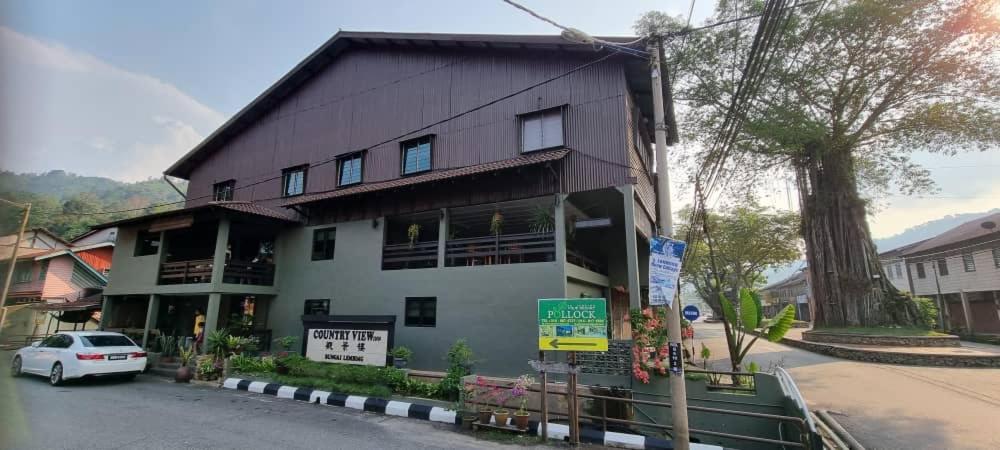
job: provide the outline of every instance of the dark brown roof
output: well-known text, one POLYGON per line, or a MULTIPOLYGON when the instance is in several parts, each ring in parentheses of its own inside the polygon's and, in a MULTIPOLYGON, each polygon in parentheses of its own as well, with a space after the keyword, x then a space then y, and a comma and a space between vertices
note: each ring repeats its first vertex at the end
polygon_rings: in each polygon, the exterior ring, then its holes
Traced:
MULTIPOLYGON (((340 31, 227 121, 197 146, 164 171, 166 175, 187 179, 190 173, 204 158, 265 114, 272 108, 332 62, 349 47, 381 45, 416 48, 464 48, 485 50, 492 49, 528 49, 556 51, 595 52, 595 46, 568 41, 557 35, 508 35, 363 32, 340 31)), ((637 58, 626 58, 625 62, 627 79, 631 90, 646 117, 652 117, 651 85, 646 62, 637 58)), ((635 37, 600 37, 604 40, 621 43, 635 41, 635 37)), ((607 49, 597 49, 601 51, 612 51, 607 49)))
POLYGON ((440 170, 419 175, 380 182, 368 183, 320 193, 309 194, 286 201, 282 206, 291 206, 363 193, 372 192, 471 175, 479 174, 531 165, 558 160, 566 156, 571 151, 568 149, 561 149, 532 153, 511 159, 457 168, 440 170))
POLYGON ((969 221, 925 241, 905 252, 904 255, 909 256, 913 256, 940 248, 983 237, 990 235, 994 235, 996 239, 1000 239, 1000 219, 1000 213, 995 213, 969 221), (991 229, 981 226, 986 222, 992 222, 995 226, 991 229))
POLYGON ((926 239, 909 244, 904 245, 888 251, 879 254, 878 256, 882 259, 889 259, 898 258, 905 254, 910 250, 923 243, 927 241, 926 239))
POLYGON ((91 228, 97 229, 144 222, 157 219, 196 212, 215 210, 222 210, 287 222, 300 222, 292 211, 282 211, 243 201, 234 201, 232 202, 212 202, 202 205, 157 213, 95 225, 91 228))

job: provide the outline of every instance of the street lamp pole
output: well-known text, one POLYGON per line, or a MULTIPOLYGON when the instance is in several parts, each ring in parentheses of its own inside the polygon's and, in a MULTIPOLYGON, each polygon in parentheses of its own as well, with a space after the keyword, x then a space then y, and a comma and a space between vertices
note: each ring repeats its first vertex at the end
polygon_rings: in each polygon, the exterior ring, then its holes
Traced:
MULTIPOLYGON (((652 41, 655 47, 650 50, 651 62, 651 79, 654 115, 657 194, 659 208, 658 225, 661 234, 670 238, 673 234, 673 228, 667 156, 668 137, 666 131, 667 125, 665 120, 663 78, 667 74, 661 73, 662 41, 657 38, 652 41)), ((673 448, 679 450, 689 450, 689 429, 685 381, 683 371, 683 353, 679 355, 681 371, 668 370, 671 393, 672 431, 673 448)), ((669 348, 673 351, 680 351, 682 344, 680 313, 681 304, 676 297, 672 305, 667 307, 667 329, 669 348)))
POLYGON ((6 302, 16 263, 19 246, 24 234, 25 229, 29 219, 31 203, 21 204, 15 203, 4 199, 0 199, 2 202, 22 208, 24 211, 18 234, 16 238, 8 265, 2 291, 0 295, 0 335, 2 335, 3 327, 6 317, 7 309, 6 302))

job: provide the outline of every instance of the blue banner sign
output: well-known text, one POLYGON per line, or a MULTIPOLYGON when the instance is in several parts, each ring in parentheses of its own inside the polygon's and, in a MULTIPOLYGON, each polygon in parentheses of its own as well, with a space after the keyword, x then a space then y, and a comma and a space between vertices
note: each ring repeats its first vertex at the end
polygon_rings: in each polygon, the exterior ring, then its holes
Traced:
POLYGON ((681 263, 686 246, 685 242, 656 235, 650 242, 649 277, 649 304, 656 306, 664 305, 672 307, 677 288, 681 267, 681 263))

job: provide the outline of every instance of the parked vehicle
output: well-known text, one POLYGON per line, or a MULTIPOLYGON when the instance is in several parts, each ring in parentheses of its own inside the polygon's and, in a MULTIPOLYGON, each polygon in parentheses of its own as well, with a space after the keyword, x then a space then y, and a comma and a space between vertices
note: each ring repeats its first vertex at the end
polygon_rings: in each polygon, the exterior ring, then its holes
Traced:
POLYGON ((81 331, 58 333, 17 351, 11 361, 11 372, 14 377, 24 373, 47 376, 52 385, 60 385, 65 380, 77 378, 109 376, 118 376, 130 380, 145 369, 148 355, 129 338, 119 333, 109 332, 81 331))

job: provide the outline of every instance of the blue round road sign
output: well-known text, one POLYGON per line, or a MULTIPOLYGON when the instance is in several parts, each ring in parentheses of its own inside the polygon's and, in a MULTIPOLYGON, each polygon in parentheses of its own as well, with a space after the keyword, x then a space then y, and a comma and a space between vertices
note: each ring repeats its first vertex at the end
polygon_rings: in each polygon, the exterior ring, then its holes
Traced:
POLYGON ((698 309, 695 305, 688 305, 683 308, 682 312, 684 317, 684 318, 690 321, 694 321, 700 317, 700 313, 698 309))

